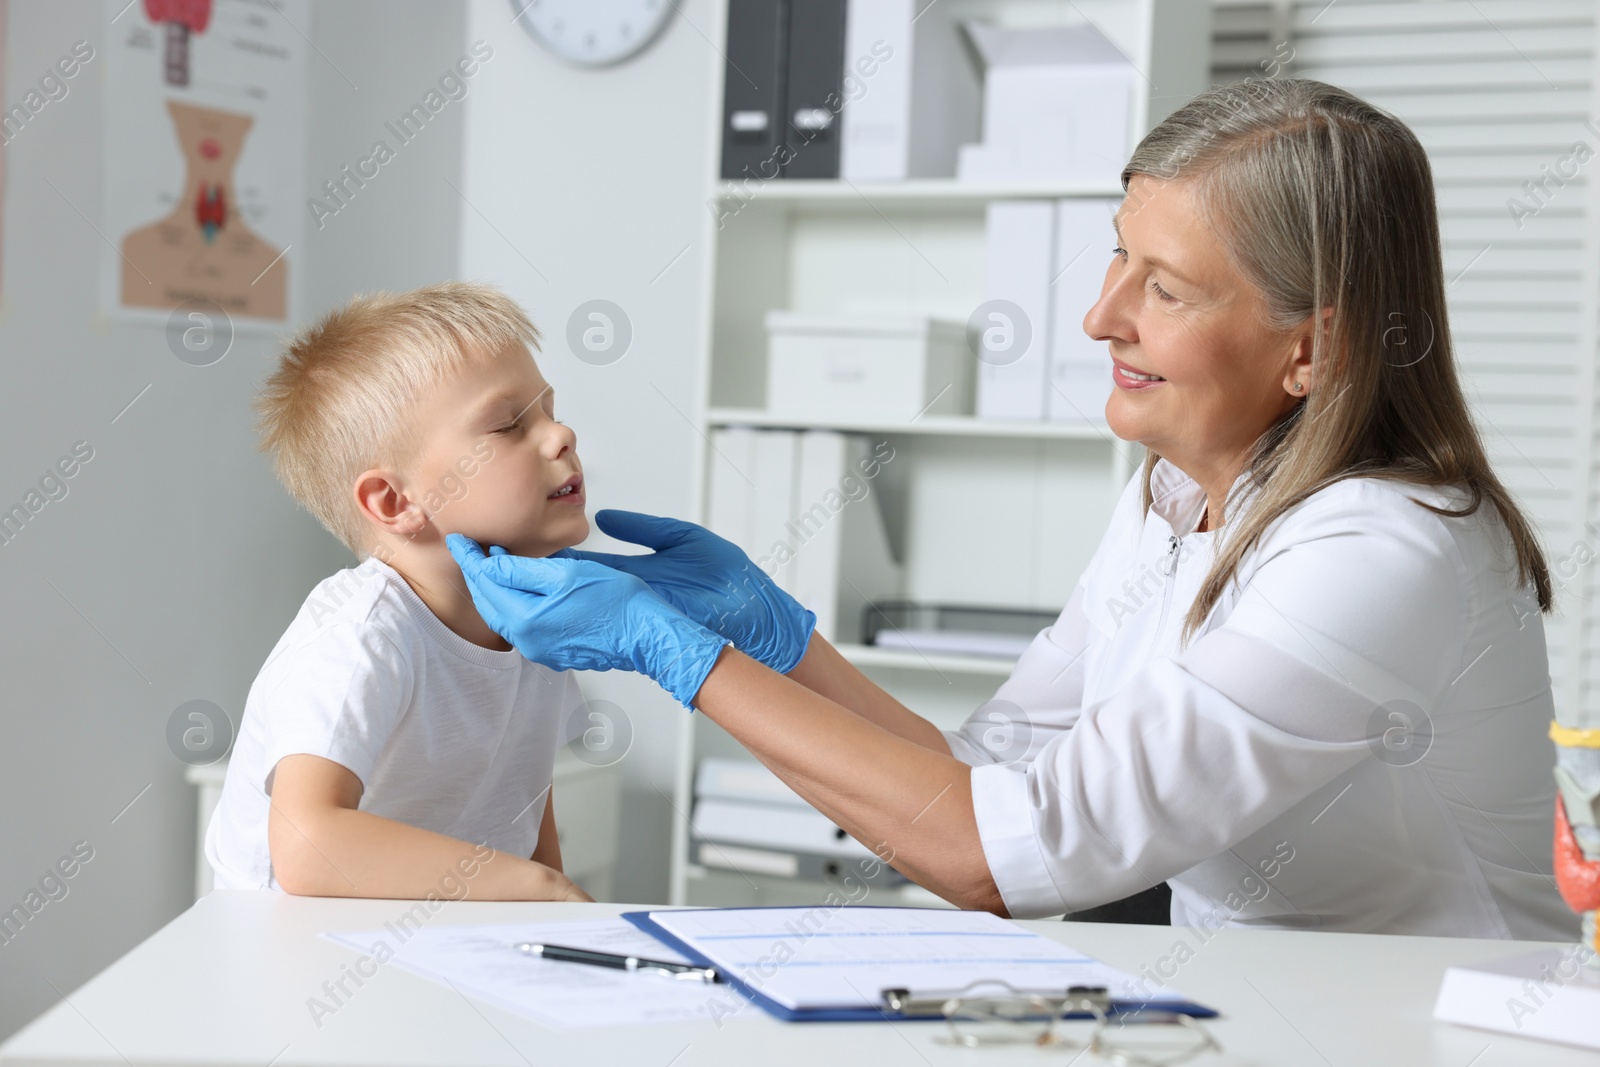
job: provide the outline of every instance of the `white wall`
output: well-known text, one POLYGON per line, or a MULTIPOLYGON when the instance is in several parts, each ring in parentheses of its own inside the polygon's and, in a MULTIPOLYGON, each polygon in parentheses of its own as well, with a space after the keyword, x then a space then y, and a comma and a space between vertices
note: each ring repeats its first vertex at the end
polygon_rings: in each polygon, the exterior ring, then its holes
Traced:
MULTIPOLYGON (((712 45, 713 0, 683 1, 656 43, 632 61, 599 71, 569 67, 540 49, 510 18, 506 0, 471 0, 466 37, 486 40, 496 51, 467 102, 463 176, 461 274, 500 285, 525 305, 547 336, 540 367, 558 391, 557 414, 576 428, 593 511, 609 506, 691 518, 691 472, 696 458, 694 420, 700 401, 696 372, 705 248, 700 244, 711 165, 711 100, 720 60, 712 45), (599 367, 576 359, 566 343, 567 320, 580 303, 599 298, 619 304, 633 324, 632 346, 618 362, 599 367)), ((622 706, 634 730, 634 745, 622 765, 625 789, 617 899, 652 902, 667 898, 673 768, 688 714, 653 685, 634 676, 588 675, 584 691, 622 706)))
MULTIPOLYGON (((88 283, 108 248, 98 232, 103 177, 101 68, 92 61, 63 100, 50 103, 7 148, 0 309, 0 502, 9 507, 77 440, 89 440, 96 456, 0 555, 0 724, 0 909, 18 902, 77 840, 88 841, 95 855, 0 953, 0 1037, 10 1033, 173 917, 190 902, 194 794, 164 739, 168 716, 184 700, 210 699, 237 719, 254 673, 311 585, 350 557, 285 497, 255 449, 248 402, 272 363, 273 338, 241 334, 225 360, 201 369, 177 361, 159 330, 106 320, 88 283), (113 425, 110 421, 147 385, 152 387, 113 425)), ((654 47, 633 62, 605 72, 575 71, 535 48, 499 0, 318 0, 313 10, 307 174, 308 192, 354 161, 479 38, 495 49, 468 88, 319 230, 310 224, 301 261, 304 308, 312 316, 367 288, 403 289, 457 275, 497 281, 527 306, 549 336, 542 364, 561 392, 560 413, 577 427, 594 505, 689 514, 698 319, 714 53, 696 28, 711 24, 711 0, 689 0, 654 47), (565 321, 578 303, 601 296, 624 307, 634 327, 631 351, 610 367, 582 364, 565 348, 565 321)), ((666 898, 673 769, 687 714, 636 676, 590 676, 585 688, 625 707, 632 724, 618 897, 647 902, 666 898)), ((108 14, 100 0, 12 1, 8 23, 5 107, 80 38, 103 50, 108 14)))
MULTIPOLYGON (((181 911, 191 901, 194 793, 164 738, 168 716, 179 703, 203 697, 238 717, 253 675, 312 584, 351 560, 346 552, 288 500, 255 450, 248 401, 271 364, 273 339, 241 335, 221 363, 197 369, 173 357, 160 330, 111 322, 100 314, 91 282, 107 246, 100 236, 102 65, 91 61, 62 100, 47 104, 5 151, 3 299, 0 315, 0 507, 10 507, 74 441, 89 440, 96 456, 0 553, 0 725, 0 910, 10 909, 77 840, 89 842, 95 857, 68 882, 68 896, 48 904, 0 952, 0 1038, 16 1029, 181 911), (111 421, 147 384, 151 389, 113 425, 111 421)), ((369 148, 385 121, 410 106, 465 49, 462 6, 434 0, 343 0, 315 5, 310 80, 308 184, 314 187, 369 148)), ((458 203, 440 176, 458 173, 462 105, 452 104, 322 231, 309 229, 302 259, 307 310, 321 311, 365 287, 411 287, 454 274, 458 203)), ((17 103, 28 86, 80 38, 102 51, 109 14, 99 0, 15 0, 10 4, 4 107, 17 103)))
MULTIPOLYGON (((468 52, 464 4, 458 0, 313 0, 314 40, 320 52, 311 56, 307 194, 321 196, 321 186, 367 155, 380 137, 392 146, 398 141, 386 128, 438 85, 439 78, 468 52)), ((459 240, 458 187, 465 109, 481 79, 476 76, 465 80, 466 97, 446 104, 410 142, 396 148, 395 157, 318 228, 309 209, 307 236, 311 259, 306 304, 307 317, 333 309, 360 290, 404 290, 455 278, 459 240)))

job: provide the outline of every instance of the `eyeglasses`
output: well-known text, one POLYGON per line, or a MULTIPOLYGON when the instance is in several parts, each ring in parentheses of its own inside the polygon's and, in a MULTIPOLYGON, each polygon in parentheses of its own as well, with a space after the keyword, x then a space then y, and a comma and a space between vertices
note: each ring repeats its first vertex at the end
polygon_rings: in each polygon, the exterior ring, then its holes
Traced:
POLYGON ((949 1030, 938 1041, 967 1048, 990 1048, 1013 1045, 1081 1047, 1113 1067, 1174 1067, 1209 1051, 1221 1052, 1221 1046, 1197 1020, 1185 1014, 1155 1010, 1112 1011, 1111 999, 1105 988, 1073 986, 1063 993, 1020 990, 1003 981, 985 981, 948 993, 923 993, 914 998, 906 990, 884 990, 884 999, 889 1009, 907 1017, 943 1017, 949 1030), (1094 1025, 1086 1040, 1073 1040, 1058 1024, 1070 1017, 1091 1017, 1094 1025))

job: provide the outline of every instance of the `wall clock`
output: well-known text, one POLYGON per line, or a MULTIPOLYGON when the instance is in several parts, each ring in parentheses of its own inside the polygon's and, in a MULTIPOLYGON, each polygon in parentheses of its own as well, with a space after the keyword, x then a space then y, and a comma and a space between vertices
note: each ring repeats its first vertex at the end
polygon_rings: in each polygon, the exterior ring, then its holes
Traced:
POLYGON ((544 48, 564 60, 582 66, 599 67, 621 62, 640 52, 658 36, 674 11, 672 0, 510 0, 516 21, 544 48))

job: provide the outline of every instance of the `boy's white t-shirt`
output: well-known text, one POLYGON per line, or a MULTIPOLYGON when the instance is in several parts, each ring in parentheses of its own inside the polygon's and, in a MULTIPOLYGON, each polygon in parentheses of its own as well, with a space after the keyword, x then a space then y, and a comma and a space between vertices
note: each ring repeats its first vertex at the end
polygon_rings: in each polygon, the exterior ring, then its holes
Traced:
POLYGON ((204 847, 219 889, 275 888, 268 843, 269 796, 276 764, 288 754, 313 754, 346 766, 364 784, 359 810, 523 857, 534 852, 558 747, 581 735, 588 724, 576 678, 531 662, 514 651, 495 651, 473 644, 444 626, 395 570, 373 557, 318 584, 264 664, 250 690, 217 809, 208 826, 204 847))

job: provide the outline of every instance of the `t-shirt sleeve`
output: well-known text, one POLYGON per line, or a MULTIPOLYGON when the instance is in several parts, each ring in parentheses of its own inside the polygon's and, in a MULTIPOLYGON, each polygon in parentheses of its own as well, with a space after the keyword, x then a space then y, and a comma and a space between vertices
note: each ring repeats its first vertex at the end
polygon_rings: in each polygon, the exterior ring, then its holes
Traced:
POLYGON ((339 763, 358 777, 365 788, 383 750, 410 705, 413 689, 413 666, 392 639, 374 627, 341 621, 329 623, 301 644, 279 655, 271 664, 272 682, 261 704, 265 736, 264 782, 258 783, 270 796, 277 763, 287 755, 311 754, 339 763))
POLYGON ((1032 763, 975 766, 971 778, 979 835, 1000 894, 1013 916, 1052 915, 1115 900, 1186 870, 1255 833, 1372 753, 1374 715, 1403 701, 1426 710, 1460 670, 1468 579, 1453 544, 1437 518, 1403 499, 1385 510, 1321 507, 1263 541, 1257 565, 1229 616, 1175 657, 1153 660, 1110 698, 1085 706, 1075 727, 1054 737, 1032 763))

